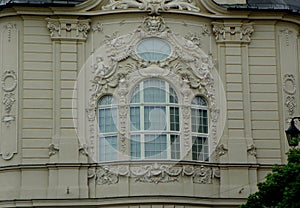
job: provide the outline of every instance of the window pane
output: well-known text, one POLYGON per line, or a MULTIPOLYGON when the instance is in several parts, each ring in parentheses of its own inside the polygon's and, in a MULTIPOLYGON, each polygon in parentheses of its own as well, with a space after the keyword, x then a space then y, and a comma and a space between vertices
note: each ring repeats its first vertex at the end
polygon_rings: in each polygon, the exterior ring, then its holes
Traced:
POLYGON ((99 101, 98 105, 101 106, 109 105, 114 104, 116 103, 114 98, 112 97, 114 96, 108 95, 103 97, 99 100, 99 101))
POLYGON ((131 131, 135 131, 140 130, 140 107, 131 107, 130 110, 130 125, 131 131))
POLYGON ((136 48, 136 51, 139 56, 143 59, 149 61, 157 61, 165 59, 169 56, 171 52, 171 48, 169 44, 165 41, 161 39, 157 38, 147 38, 138 43, 138 44, 136 48))
POLYGON ((100 133, 104 133, 115 132, 117 131, 117 109, 115 108, 105 108, 103 109, 99 109, 99 129, 100 133))
POLYGON ((170 103, 178 103, 178 98, 175 91, 172 87, 169 87, 169 95, 170 103))
POLYGON ((99 140, 99 161, 108 161, 117 160, 117 136, 107 136, 105 137, 100 137, 99 140))
POLYGON ((131 97, 130 103, 140 103, 140 89, 139 84, 135 89, 131 97))
POLYGON ((144 83, 144 102, 147 103, 165 103, 166 101, 166 95, 165 82, 161 80, 145 80, 144 83))
POLYGON ((147 130, 166 130, 166 107, 150 106, 145 106, 144 109, 144 129, 147 130))
POLYGON ((208 133, 208 123, 207 110, 199 109, 192 109, 192 132, 203 133, 208 133))
POLYGON ((179 128, 179 108, 177 107, 170 107, 170 130, 173 131, 177 131, 181 130, 179 128))
POLYGON ((141 148, 140 135, 131 135, 130 144, 130 151, 131 159, 141 159, 141 148))
POLYGON ((192 159, 194 160, 203 161, 207 161, 209 160, 208 145, 208 139, 206 137, 202 137, 194 136, 192 138, 193 142, 192 151, 192 159))
POLYGON ((171 135, 171 159, 180 159, 180 139, 179 135, 171 135))
POLYGON ((166 135, 145 135, 145 158, 148 159, 166 159, 167 157, 167 151, 166 153, 167 147, 167 139, 166 135))
POLYGON ((192 102, 193 105, 203 106, 207 106, 207 103, 205 99, 200 96, 198 96, 194 98, 192 102))

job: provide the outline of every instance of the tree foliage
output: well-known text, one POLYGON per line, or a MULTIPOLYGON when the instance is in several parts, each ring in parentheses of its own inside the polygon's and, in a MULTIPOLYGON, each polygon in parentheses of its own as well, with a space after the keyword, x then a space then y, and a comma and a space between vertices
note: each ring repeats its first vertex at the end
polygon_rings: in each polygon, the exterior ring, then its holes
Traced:
POLYGON ((269 173, 266 177, 266 181, 258 184, 258 191, 255 193, 249 196, 246 203, 240 206, 242 208, 300 208, 300 149, 291 149, 288 153, 288 164, 281 166, 275 165, 273 168, 272 173, 269 173))

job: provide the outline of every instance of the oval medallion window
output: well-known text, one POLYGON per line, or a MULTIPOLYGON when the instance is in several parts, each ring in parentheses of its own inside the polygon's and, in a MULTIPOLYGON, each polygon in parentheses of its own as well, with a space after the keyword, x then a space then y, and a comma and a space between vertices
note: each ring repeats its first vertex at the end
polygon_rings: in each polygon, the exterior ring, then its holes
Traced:
POLYGON ((148 39, 143 39, 143 40, 139 42, 136 48, 136 52, 138 56, 147 61, 160 61, 165 59, 169 57, 171 53, 171 48, 169 44, 165 41, 159 38, 146 38, 148 39))

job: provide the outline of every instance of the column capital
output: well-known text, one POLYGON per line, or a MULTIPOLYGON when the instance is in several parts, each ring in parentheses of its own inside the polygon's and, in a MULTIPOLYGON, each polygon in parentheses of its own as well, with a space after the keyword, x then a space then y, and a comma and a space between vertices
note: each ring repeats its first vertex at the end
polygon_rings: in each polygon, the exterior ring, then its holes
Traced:
POLYGON ((84 41, 87 39, 87 35, 90 29, 90 20, 86 20, 68 19, 56 19, 46 18, 47 24, 47 28, 48 28, 50 32, 50 36, 52 40, 80 40, 84 41))
POLYGON ((212 22, 213 30, 217 43, 250 43, 251 41, 251 37, 254 31, 253 24, 251 23, 244 23, 224 22, 226 23, 220 22, 212 22))

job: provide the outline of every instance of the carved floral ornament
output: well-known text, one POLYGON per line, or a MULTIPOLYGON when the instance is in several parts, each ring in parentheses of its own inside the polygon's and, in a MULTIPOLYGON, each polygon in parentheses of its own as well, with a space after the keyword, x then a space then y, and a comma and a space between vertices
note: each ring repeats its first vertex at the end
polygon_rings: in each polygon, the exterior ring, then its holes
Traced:
POLYGON ((219 89, 216 85, 215 79, 218 75, 215 69, 214 62, 211 56, 206 55, 196 44, 173 33, 165 24, 162 17, 156 16, 146 18, 142 25, 132 33, 109 40, 90 57, 86 68, 90 77, 89 90, 89 98, 85 108, 88 122, 87 127, 87 140, 82 139, 81 143, 88 145, 89 156, 94 159, 96 158, 95 144, 98 137, 97 130, 97 122, 96 115, 97 101, 101 95, 113 92, 119 100, 118 105, 119 130, 120 148, 121 152, 125 154, 127 149, 128 133, 128 102, 130 94, 128 90, 144 79, 154 77, 161 78, 171 83, 176 83, 178 91, 182 93, 182 98, 183 124, 183 144, 186 151, 190 151, 191 144, 190 127, 190 117, 189 108, 183 106, 189 106, 195 93, 205 96, 209 102, 210 118, 210 130, 211 152, 215 151, 218 141, 218 137, 217 124, 220 111, 217 105, 216 93, 215 89, 219 89), (145 61, 138 56, 135 51, 135 47, 140 40, 150 37, 154 37, 162 39, 170 44, 172 49, 171 55, 167 58, 161 61, 145 61))
POLYGON ((51 39, 55 40, 56 39, 60 39, 79 40, 86 40, 88 31, 90 30, 90 25, 89 20, 60 19, 56 19, 46 18, 47 23, 47 27, 49 30, 51 39))
POLYGON ((251 23, 235 23, 237 24, 231 23, 227 23, 213 22, 213 32, 215 36, 216 41, 219 42, 237 42, 250 43, 251 39, 251 37, 254 31, 253 24, 251 23))
POLYGON ((297 107, 296 96, 295 98, 296 92, 296 80, 294 75, 292 74, 285 74, 283 78, 283 90, 285 93, 285 105, 287 108, 289 116, 293 116, 294 113, 297 107))
POLYGON ((108 4, 108 5, 102 7, 103 10, 111 10, 122 9, 124 10, 130 8, 138 9, 144 11, 150 11, 150 14, 159 14, 159 12, 163 12, 172 9, 185 10, 195 12, 199 12, 200 10, 195 4, 192 0, 110 0, 108 4))
POLYGON ((219 167, 206 166, 202 165, 179 165, 159 164, 155 163, 141 166, 119 165, 110 166, 94 167, 88 169, 88 178, 91 180, 95 180, 97 185, 106 185, 117 184, 121 177, 129 177, 137 183, 169 183, 180 182, 184 178, 190 178, 194 184, 209 184, 213 183, 212 179, 217 178, 215 179, 220 179, 220 171, 219 167))

